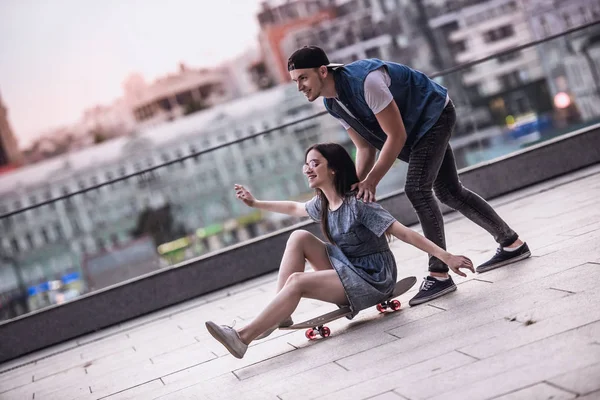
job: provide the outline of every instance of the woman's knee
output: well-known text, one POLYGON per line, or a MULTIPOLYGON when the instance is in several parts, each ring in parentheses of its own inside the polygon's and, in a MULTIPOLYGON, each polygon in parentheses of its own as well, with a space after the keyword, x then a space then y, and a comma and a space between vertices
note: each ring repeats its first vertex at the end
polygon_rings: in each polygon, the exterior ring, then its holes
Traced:
POLYGON ((287 280, 285 284, 285 287, 296 292, 300 294, 302 294, 304 290, 305 280, 305 273, 301 272, 295 272, 290 275, 287 280))
POLYGON ((310 239, 313 235, 309 232, 305 230, 300 229, 292 232, 289 237, 287 243, 290 244, 294 244, 303 243, 310 239))
POLYGON ((309 232, 305 230, 294 230, 290 235, 288 239, 286 244, 286 248, 292 248, 290 247, 296 248, 300 250, 304 249, 306 244, 312 239, 314 238, 314 235, 309 232))

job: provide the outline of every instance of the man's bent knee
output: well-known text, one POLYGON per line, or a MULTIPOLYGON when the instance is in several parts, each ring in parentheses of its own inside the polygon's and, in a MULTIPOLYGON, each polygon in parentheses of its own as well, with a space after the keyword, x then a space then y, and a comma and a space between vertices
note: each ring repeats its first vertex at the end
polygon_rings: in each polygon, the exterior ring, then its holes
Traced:
POLYGON ((414 205, 419 204, 424 201, 430 198, 433 198, 433 194, 432 189, 424 189, 414 185, 405 185, 405 193, 409 201, 414 205))
POLYGON ((435 191, 436 195, 440 202, 444 204, 453 209, 458 209, 463 202, 461 194, 459 189, 458 191, 454 190, 450 190, 443 188, 445 189, 439 189, 435 191))

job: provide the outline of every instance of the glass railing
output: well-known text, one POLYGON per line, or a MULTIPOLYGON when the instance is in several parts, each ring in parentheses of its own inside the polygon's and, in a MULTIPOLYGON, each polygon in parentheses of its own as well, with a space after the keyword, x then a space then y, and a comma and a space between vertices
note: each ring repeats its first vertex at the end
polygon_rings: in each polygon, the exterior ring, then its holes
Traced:
MULTIPOLYGON (((306 200, 313 196, 301 171, 305 149, 316 142, 333 141, 343 144, 354 155, 354 147, 339 123, 324 112, 320 102, 307 103, 293 85, 284 85, 242 100, 197 113, 130 138, 119 138, 82 151, 22 168, 0 177, 0 321, 66 302, 79 296, 182 263, 295 224, 299 219, 251 209, 235 199, 233 183, 246 184, 257 198, 306 200)), ((600 46, 590 38, 597 37, 600 24, 592 24, 582 29, 466 64, 435 75, 435 79, 447 87, 457 110, 458 122, 451 142, 460 168, 489 160, 600 121, 600 46)), ((378 186, 378 198, 403 188, 407 164, 398 161, 378 186)))

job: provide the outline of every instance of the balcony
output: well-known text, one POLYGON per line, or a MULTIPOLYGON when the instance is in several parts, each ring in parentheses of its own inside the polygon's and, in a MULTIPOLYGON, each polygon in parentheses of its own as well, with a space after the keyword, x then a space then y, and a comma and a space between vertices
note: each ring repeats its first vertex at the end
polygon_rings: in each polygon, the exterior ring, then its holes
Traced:
MULTIPOLYGON (((351 322, 340 320, 333 326, 338 337, 311 347, 298 334, 279 334, 252 347, 247 359, 237 364, 208 338, 202 324, 206 320, 251 319, 269 298, 284 245, 292 230, 302 228, 318 234, 318 226, 306 220, 276 218, 243 206, 232 197, 233 179, 245 178, 257 196, 304 201, 313 195, 300 175, 304 154, 300 144, 303 138, 335 138, 352 148, 331 118, 322 112, 230 142, 184 153, 181 157, 20 209, 9 208, 0 217, 0 237, 22 241, 12 220, 37 208, 61 216, 69 198, 80 215, 78 235, 64 231, 66 247, 40 260, 39 254, 3 246, 0 261, 1 285, 0 362, 13 360, 0 366, 1 395, 7 398, 45 398, 82 394, 91 398, 129 391, 142 397, 180 392, 215 395, 218 388, 224 398, 319 396, 330 394, 332 398, 364 398, 393 390, 410 397, 417 388, 423 396, 453 395, 476 399, 485 386, 488 396, 497 396, 548 381, 579 394, 574 382, 561 374, 590 372, 600 355, 590 343, 595 336, 597 299, 592 295, 597 275, 598 216, 597 212, 600 115, 577 113, 578 97, 565 106, 545 81, 556 79, 549 72, 536 87, 513 88, 489 99, 449 85, 462 77, 469 65, 435 76, 448 87, 460 117, 452 143, 463 183, 494 203, 531 243, 535 257, 519 265, 459 280, 459 293, 422 307, 406 308, 399 314, 379 318, 368 310, 351 322), (93 243, 113 233, 122 215, 105 210, 103 200, 86 194, 107 187, 113 188, 102 196, 119 196, 129 192, 157 203, 133 207, 128 222, 135 221, 135 229, 124 227, 117 237, 118 246, 98 250, 93 243), (206 169, 192 168, 183 161, 213 157, 218 180, 206 169), (160 171, 161 187, 136 186, 137 176, 160 171), (258 154, 251 162, 255 181, 246 173, 246 165, 231 156, 249 151, 258 154), (475 377, 457 386, 459 370, 475 377), (66 267, 58 257, 69 256, 74 262, 66 267), (105 273, 131 267, 127 275, 105 273), (103 288, 95 287, 95 276, 103 277, 103 288), (485 366, 497 366, 487 377, 485 366), (279 163, 268 162, 278 154, 279 163)), ((418 230, 418 222, 402 190, 406 167, 399 162, 378 186, 378 199, 401 222, 418 230)), ((492 254, 495 243, 483 240, 466 220, 447 209, 448 246, 472 254, 476 263, 492 254)), ((425 275, 423 257, 395 241, 392 245, 403 275, 425 275)), ((322 312, 324 306, 308 301, 297 311, 299 320, 322 312)), ((39 233, 36 222, 27 220, 18 231, 39 233)), ((495 65, 495 57, 473 65, 495 65)), ((590 86, 598 85, 588 76, 590 86)))

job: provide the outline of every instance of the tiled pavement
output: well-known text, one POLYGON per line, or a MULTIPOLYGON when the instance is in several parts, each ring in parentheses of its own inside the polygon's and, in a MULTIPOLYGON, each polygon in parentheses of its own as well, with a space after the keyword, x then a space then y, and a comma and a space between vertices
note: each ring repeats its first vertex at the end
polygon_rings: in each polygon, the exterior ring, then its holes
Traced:
MULTIPOLYGON (((309 342, 301 331, 278 331, 266 340, 253 343, 242 361, 234 358, 206 333, 205 320, 242 325, 252 318, 273 295, 275 273, 197 299, 0 365, 0 399, 52 399, 63 400, 86 399, 308 399, 312 398, 397 400, 402 399, 600 399, 600 291, 596 290, 600 279, 600 165, 493 200, 494 207, 529 244, 534 256, 519 263, 482 274, 456 278, 459 290, 430 303, 381 316, 374 308, 362 312, 352 321, 341 319, 330 324, 331 338, 309 342)), ((447 216, 447 238, 450 251, 471 257, 476 264, 484 261, 494 253, 496 245, 487 233, 457 214, 447 216)), ((397 240, 392 244, 399 266, 399 278, 410 275, 424 276, 427 257, 397 240)), ((336 308, 335 306, 304 299, 293 317, 297 322, 336 308)), ((405 305, 418 287, 399 298, 405 305)))

